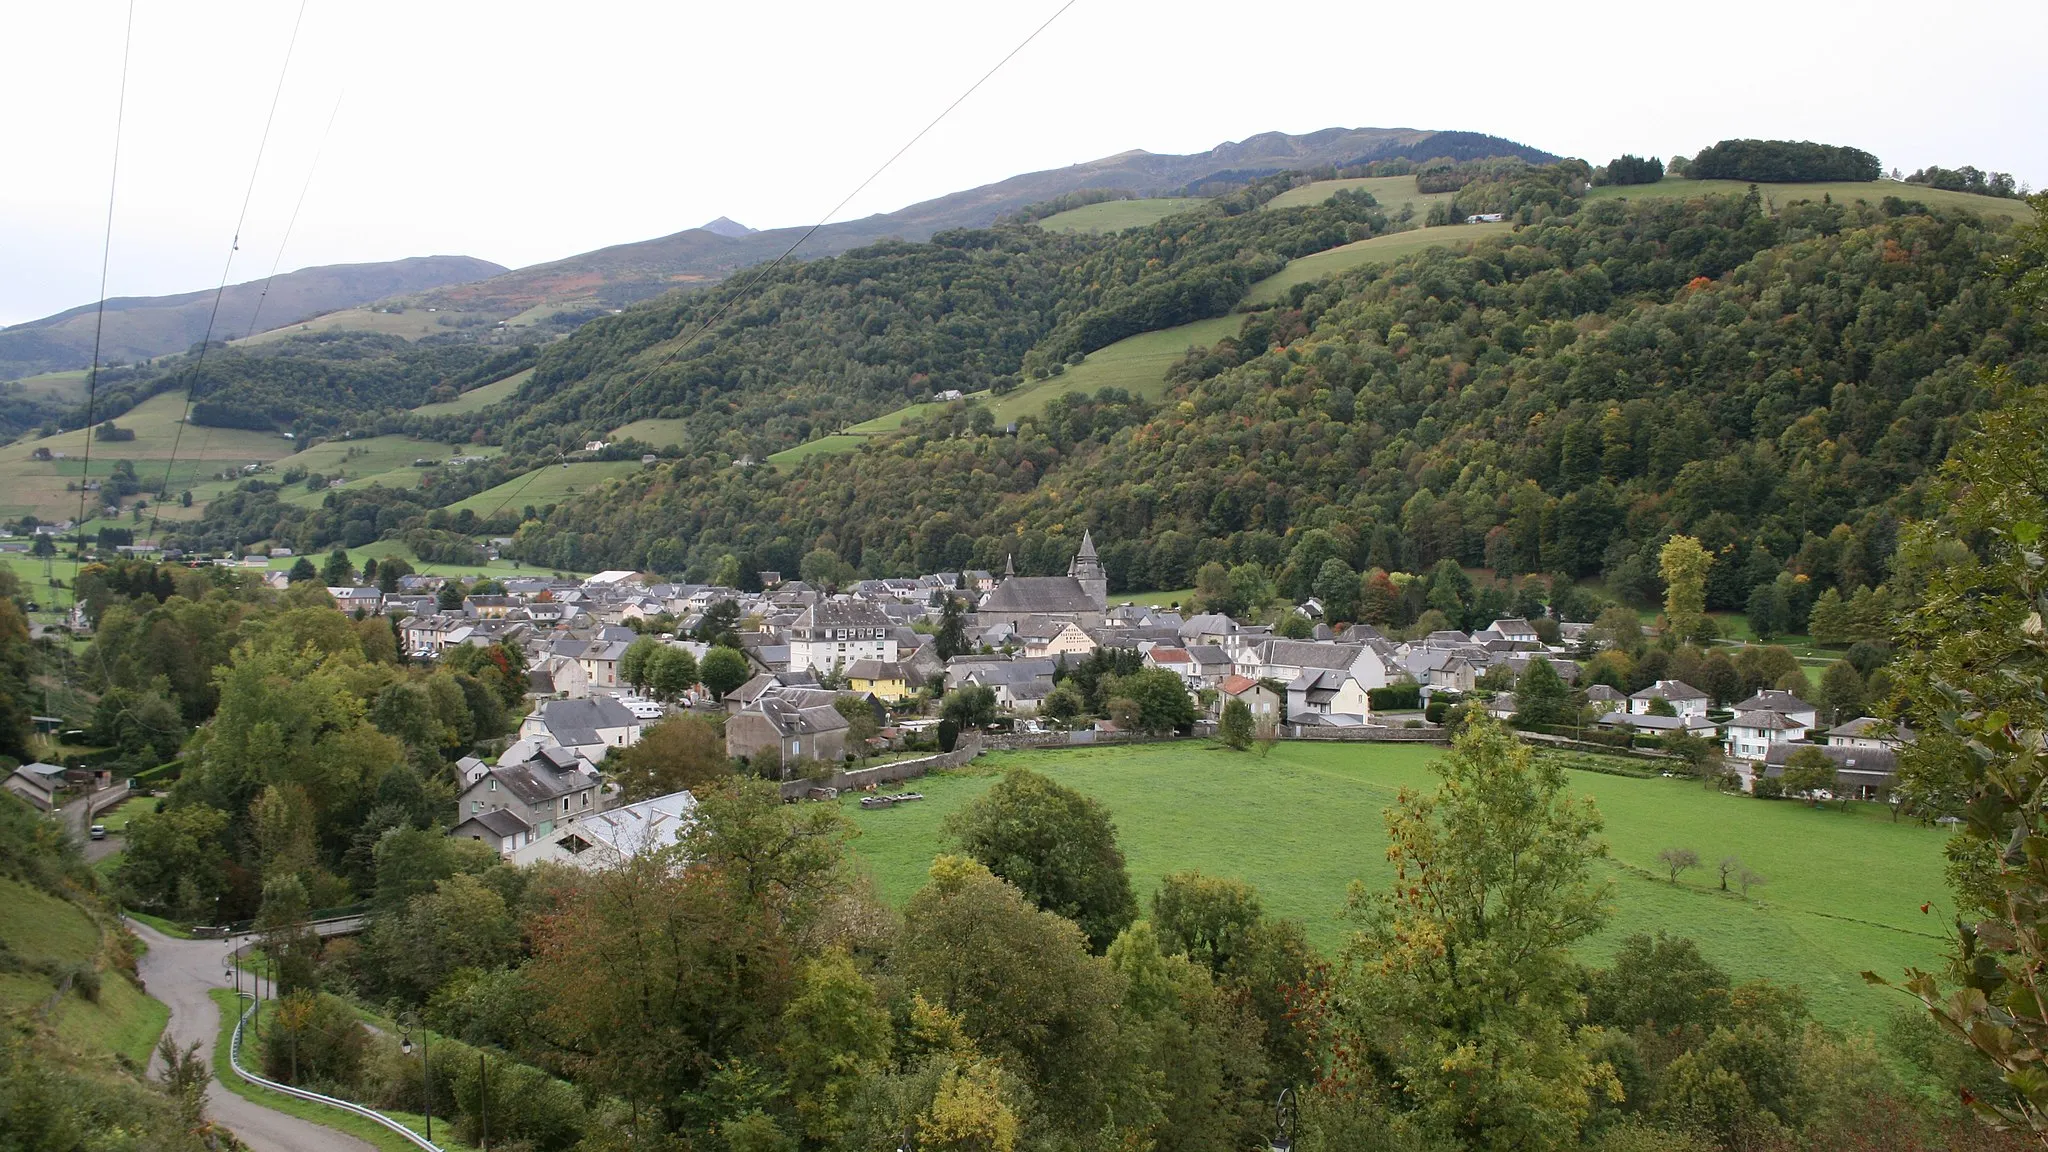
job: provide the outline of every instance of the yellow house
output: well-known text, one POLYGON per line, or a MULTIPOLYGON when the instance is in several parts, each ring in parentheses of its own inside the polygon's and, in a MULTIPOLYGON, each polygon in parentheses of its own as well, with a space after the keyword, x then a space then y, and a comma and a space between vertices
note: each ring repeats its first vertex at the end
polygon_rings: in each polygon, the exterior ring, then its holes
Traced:
POLYGON ((864 659, 856 661, 846 669, 843 678, 846 689, 853 692, 867 692, 879 699, 891 703, 899 702, 911 694, 902 664, 897 662, 864 659))

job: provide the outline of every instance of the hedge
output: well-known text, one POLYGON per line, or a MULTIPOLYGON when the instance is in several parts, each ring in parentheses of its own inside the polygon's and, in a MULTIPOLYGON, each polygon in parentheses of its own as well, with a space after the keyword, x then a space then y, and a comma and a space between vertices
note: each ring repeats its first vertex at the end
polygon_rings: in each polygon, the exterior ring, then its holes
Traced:
POLYGON ((1420 707, 1420 684, 1409 682, 1368 690, 1368 700, 1371 708, 1378 711, 1391 711, 1412 710, 1420 707))

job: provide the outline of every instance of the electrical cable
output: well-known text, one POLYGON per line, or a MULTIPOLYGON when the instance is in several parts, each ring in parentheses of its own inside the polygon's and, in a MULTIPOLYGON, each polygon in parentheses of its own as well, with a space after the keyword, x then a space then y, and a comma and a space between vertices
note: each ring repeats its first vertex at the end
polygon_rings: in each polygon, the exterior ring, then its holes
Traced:
MULTIPOLYGON (((642 373, 642 377, 666 366, 721 320, 763 279, 786 260, 849 203, 868 187, 942 121, 1079 1, 1066 1, 957 97, 771 262, 756 267, 727 298, 719 310, 676 344, 666 356, 642 373)), ((517 489, 510 493, 482 519, 488 520, 519 496, 545 468, 560 461, 567 453, 558 452, 553 460, 530 473, 517 489)))
POLYGON ((234 257, 239 248, 240 235, 259 175, 262 160, 303 20, 307 0, 300 0, 299 6, 252 167, 244 198, 235 226, 230 249, 225 261, 205 332, 193 365, 188 370, 188 384, 184 418, 179 421, 157 500, 152 509, 150 536, 155 537, 163 502, 168 496, 172 473, 185 426, 190 420, 200 374, 210 343, 234 257))
POLYGON ((244 339, 252 335, 256 329, 261 310, 280 266, 285 251, 313 179, 346 92, 338 95, 296 201, 280 242, 270 270, 265 280, 252 314, 244 339))

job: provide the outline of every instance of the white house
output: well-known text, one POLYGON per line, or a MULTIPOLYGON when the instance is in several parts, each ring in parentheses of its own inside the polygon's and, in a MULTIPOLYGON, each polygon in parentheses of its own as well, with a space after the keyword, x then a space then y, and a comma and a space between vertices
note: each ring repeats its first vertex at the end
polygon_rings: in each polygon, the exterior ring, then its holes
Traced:
POLYGON ((1371 711, 1367 687, 1349 669, 1307 669, 1287 685, 1288 716, 1291 723, 1310 716, 1355 718, 1360 724, 1370 723, 1371 711))
POLYGON ((611 696, 595 696, 581 699, 544 700, 522 722, 519 732, 520 739, 545 743, 550 742, 575 751, 594 761, 600 760, 612 749, 630 746, 639 742, 644 722, 611 696))
POLYGON ((1897 725, 1866 716, 1853 719, 1826 732, 1827 746, 1838 748, 1873 749, 1890 749, 1896 751, 1912 740, 1911 732, 1897 725))
POLYGON ((895 664, 900 657, 894 622, 875 603, 840 597, 805 607, 790 629, 788 670, 830 672, 866 659, 895 664))
POLYGON ((1807 726, 1790 717, 1775 711, 1751 710, 1737 712, 1728 724, 1727 746, 1730 755, 1744 760, 1759 761, 1765 760, 1772 748, 1803 739, 1809 730, 1807 726))
POLYGON ((1787 691, 1765 690, 1735 704, 1732 709, 1737 712, 1762 711, 1774 712, 1793 720, 1806 730, 1816 728, 1818 712, 1815 706, 1787 691))
POLYGON ((1659 698, 1665 700, 1679 717, 1703 717, 1708 710, 1708 694, 1678 680, 1659 680, 1654 683, 1630 695, 1630 713, 1639 715, 1648 714, 1652 701, 1659 698))

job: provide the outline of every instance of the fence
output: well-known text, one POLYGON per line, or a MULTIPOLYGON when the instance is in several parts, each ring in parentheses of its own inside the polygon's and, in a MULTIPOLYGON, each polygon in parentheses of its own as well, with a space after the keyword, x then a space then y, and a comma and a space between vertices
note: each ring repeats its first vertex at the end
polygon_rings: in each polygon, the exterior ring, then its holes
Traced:
POLYGON ((334 1107, 379 1124, 424 1152, 443 1152, 440 1148, 398 1122, 376 1111, 348 1101, 304 1090, 259 1076, 245 1068, 239 1061, 239 1047, 244 1027, 255 1007, 252 997, 252 1004, 238 1020, 231 1036, 229 1059, 234 1071, 249 1082, 290 1097, 334 1107))

